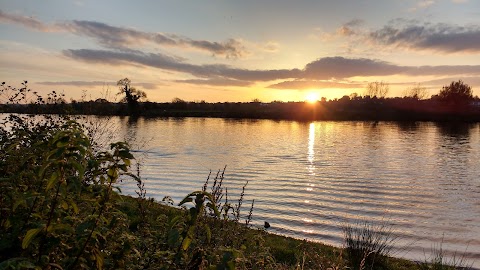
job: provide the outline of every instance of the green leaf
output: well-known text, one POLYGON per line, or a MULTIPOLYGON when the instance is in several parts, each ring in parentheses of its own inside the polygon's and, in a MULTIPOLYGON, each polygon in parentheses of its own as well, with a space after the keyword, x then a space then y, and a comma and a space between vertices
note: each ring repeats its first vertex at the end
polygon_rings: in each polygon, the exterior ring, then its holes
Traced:
POLYGON ((47 191, 54 187, 54 186, 59 175, 58 172, 53 172, 50 178, 47 183, 47 185, 45 190, 47 191))
POLYGON ((192 241, 192 237, 191 239, 188 235, 187 238, 186 236, 182 243, 182 248, 185 252, 187 250, 190 245, 192 241))
POLYGON ((103 270, 104 259, 102 253, 98 249, 94 249, 93 251, 96 263, 97 269, 101 270, 102 268, 103 270))
POLYGON ((112 167, 108 169, 107 174, 110 178, 114 178, 114 179, 118 178, 118 171, 113 167, 112 167))
POLYGON ((75 213, 76 214, 80 213, 79 212, 79 209, 76 203, 71 199, 69 201, 70 205, 75 213))
POLYGON ((70 162, 72 163, 73 167, 77 170, 79 175, 81 176, 79 177, 83 177, 85 171, 85 167, 81 164, 75 161, 70 162))
POLYGON ((53 268, 63 270, 63 269, 59 264, 53 263, 49 263, 48 265, 53 268))
POLYGON ((189 197, 185 197, 179 204, 179 206, 180 206, 186 203, 194 201, 193 200, 193 199, 189 197))
POLYGON ((178 224, 182 217, 179 215, 176 216, 169 221, 168 226, 170 228, 172 228, 178 224))
POLYGON ((64 137, 62 138, 56 142, 56 147, 59 148, 64 147, 69 144, 69 137, 64 137))
POLYGON ((43 230, 43 227, 39 228, 33 229, 28 230, 22 242, 22 248, 25 249, 28 247, 31 242, 35 237, 35 236, 43 230))
POLYGON ((72 227, 70 225, 66 224, 53 224, 55 225, 51 225, 47 228, 47 232, 52 232, 61 230, 64 231, 73 231, 72 227))
MULTIPOLYGON (((44 174, 47 168, 49 168, 52 163, 53 162, 48 162, 48 163, 41 167, 41 168, 38 174, 41 177, 39 178, 43 178, 44 176, 44 174)), ((47 159, 48 161, 48 158, 47 159)))

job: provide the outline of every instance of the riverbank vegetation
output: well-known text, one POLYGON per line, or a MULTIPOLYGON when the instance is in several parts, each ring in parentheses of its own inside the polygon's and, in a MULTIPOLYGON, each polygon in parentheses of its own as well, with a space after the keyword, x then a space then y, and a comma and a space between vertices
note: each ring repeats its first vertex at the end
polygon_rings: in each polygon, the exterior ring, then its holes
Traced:
MULTIPOLYGON (((253 227, 250 223, 254 207, 253 203, 248 207, 249 211, 242 213, 243 195, 236 199, 229 198, 227 190, 223 188, 224 171, 207 178, 204 186, 189 194, 174 208, 167 199, 163 203, 149 199, 141 175, 141 170, 126 142, 111 143, 106 147, 97 143, 93 137, 92 125, 78 123, 66 115, 12 115, 1 121, 0 130, 0 232, 0 269, 446 269, 442 268, 432 268, 435 264, 413 262, 389 257, 390 236, 379 230, 345 228, 345 249, 336 248, 316 243, 268 234, 265 229, 253 227), (123 181, 134 181, 138 187, 136 197, 121 196, 119 185, 123 181)), ((24 99, 23 94, 14 99, 24 99)), ((38 104, 44 100, 38 97, 38 104)), ((445 267, 440 259, 440 266, 445 267)))
POLYGON ((426 97, 426 89, 418 85, 407 89, 404 96, 387 98, 388 84, 381 82, 372 83, 368 84, 363 96, 356 93, 337 99, 327 100, 323 98, 316 102, 286 102, 276 101, 268 103, 264 103, 257 99, 251 102, 226 102, 210 103, 203 101, 195 101, 191 102, 176 98, 171 102, 161 103, 143 101, 147 95, 142 91, 131 86, 131 81, 126 78, 118 82, 119 92, 122 97, 121 102, 113 102, 104 98, 88 101, 84 99, 80 101, 72 100, 68 102, 63 95, 53 92, 40 104, 26 102, 22 104, 13 103, 8 99, 20 94, 34 98, 36 93, 29 89, 25 81, 19 89, 2 83, 0 91, 0 112, 13 113, 76 114, 111 115, 128 115, 150 117, 210 117, 233 118, 272 119, 299 120, 303 121, 320 120, 410 121, 452 121, 475 122, 480 121, 480 98, 473 96, 471 87, 461 81, 453 82, 449 85, 444 86, 440 91, 429 98, 426 97))

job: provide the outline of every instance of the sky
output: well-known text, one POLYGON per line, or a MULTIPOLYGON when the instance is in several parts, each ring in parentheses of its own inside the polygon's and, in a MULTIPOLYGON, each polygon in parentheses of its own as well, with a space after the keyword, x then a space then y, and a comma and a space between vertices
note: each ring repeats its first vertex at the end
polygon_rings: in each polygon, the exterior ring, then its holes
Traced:
POLYGON ((64 93, 68 99, 118 98, 116 81, 128 77, 132 82, 132 86, 145 91, 149 101, 167 102, 177 97, 187 101, 228 102, 246 102, 256 99, 266 102, 275 101, 302 101, 313 95, 332 99, 355 93, 363 95, 368 82, 385 81, 391 86, 388 96, 403 96, 406 90, 417 85, 427 88, 429 95, 438 93, 442 87, 453 81, 462 80, 473 88, 474 95, 480 95, 480 0, 297 0, 293 1, 279 0, 160 0, 156 1, 142 0, 131 1, 117 0, 0 0, 0 80, 17 87, 26 79, 32 90, 44 92, 53 90, 64 93))

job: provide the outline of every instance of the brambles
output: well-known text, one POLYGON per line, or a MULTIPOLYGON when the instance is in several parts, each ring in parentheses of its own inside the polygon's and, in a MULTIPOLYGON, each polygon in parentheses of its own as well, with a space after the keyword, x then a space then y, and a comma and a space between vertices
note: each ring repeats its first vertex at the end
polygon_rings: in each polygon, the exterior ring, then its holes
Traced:
POLYGON ((83 268, 104 268, 106 255, 115 252, 113 243, 106 240, 116 235, 121 237, 124 233, 125 220, 123 215, 115 211, 114 204, 119 195, 113 191, 115 183, 124 175, 131 175, 128 168, 132 157, 125 142, 111 144, 110 150, 95 153, 92 149, 90 141, 78 123, 71 121, 63 122, 25 122, 21 117, 12 117, 8 120, 11 126, 10 130, 2 130, 0 166, 2 196, 0 200, 2 220, 0 231, 2 245, 0 255, 2 265, 18 266, 22 264, 40 267, 83 268))

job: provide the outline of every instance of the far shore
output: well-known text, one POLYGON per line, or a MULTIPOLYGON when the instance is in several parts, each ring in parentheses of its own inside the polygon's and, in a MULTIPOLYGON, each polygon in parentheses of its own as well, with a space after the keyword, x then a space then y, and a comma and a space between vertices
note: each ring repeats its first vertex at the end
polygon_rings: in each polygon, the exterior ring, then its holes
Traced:
POLYGON ((408 98, 388 98, 384 99, 370 98, 352 99, 344 98, 339 100, 319 101, 314 103, 302 102, 273 102, 269 103, 255 102, 234 103, 230 102, 221 103, 189 102, 184 101, 165 103, 145 102, 139 103, 137 108, 132 109, 125 103, 114 103, 103 100, 67 103, 47 104, 0 104, 0 113, 53 114, 73 114, 148 117, 199 117, 222 118, 255 119, 291 120, 304 121, 326 120, 339 121, 424 121, 447 122, 480 122, 480 101, 475 100, 461 103, 444 102, 433 100, 420 100, 408 98))

